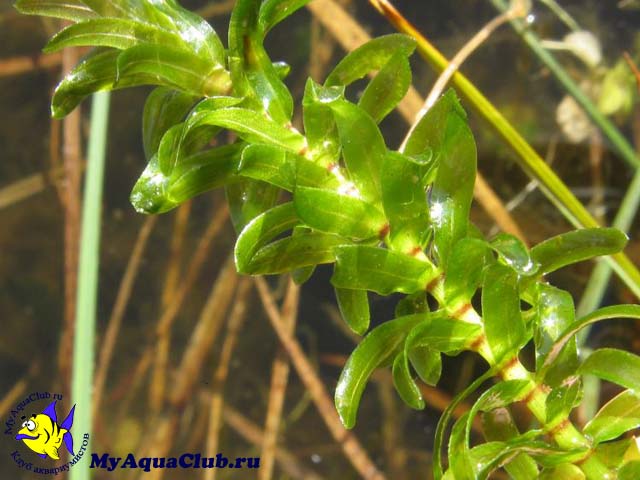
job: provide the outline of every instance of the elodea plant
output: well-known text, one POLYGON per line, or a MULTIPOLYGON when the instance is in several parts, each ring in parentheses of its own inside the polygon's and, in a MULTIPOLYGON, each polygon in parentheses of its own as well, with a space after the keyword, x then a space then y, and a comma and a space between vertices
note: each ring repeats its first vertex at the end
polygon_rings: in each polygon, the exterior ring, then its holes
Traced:
POLYGON ((170 0, 19 0, 16 8, 25 13, 58 17, 76 22, 55 35, 45 47, 46 52, 79 45, 97 47, 58 86, 53 97, 52 115, 62 118, 92 92, 142 85, 158 85, 145 102, 142 139, 149 163, 132 190, 131 202, 140 213, 162 213, 211 188, 224 187, 238 239, 234 249, 238 272, 253 275, 291 273, 297 282, 305 282, 318 264, 334 264, 331 281, 344 319, 353 331, 365 336, 346 363, 335 392, 335 405, 346 428, 353 427, 364 388, 375 368, 390 365, 398 394, 413 409, 426 407, 415 377, 432 386, 440 377, 442 356, 473 350, 485 359, 489 369, 460 396, 442 418, 436 434, 435 478, 477 479, 503 467, 513 478, 640 479, 640 463, 635 438, 624 434, 640 425, 640 356, 605 347, 580 360, 575 335, 586 326, 608 318, 640 318, 640 306, 609 306, 577 320, 571 295, 546 283, 543 276, 566 265, 623 250, 627 237, 617 229, 583 229, 554 237, 528 250, 519 239, 503 233, 488 241, 469 220, 476 166, 476 147, 464 112, 454 92, 449 90, 418 122, 400 151, 388 149, 377 125, 403 98, 412 80, 408 59, 415 47, 413 39, 397 34, 376 38, 347 55, 321 84, 308 79, 302 101, 303 133, 292 126, 293 98, 283 80, 289 67, 271 61, 262 43, 272 27, 306 4, 308 0, 238 0, 231 16, 227 48, 207 22, 170 0), (582 398, 582 375, 594 375, 624 388, 580 430, 568 418, 582 398), (393 318, 369 332, 368 291, 383 295, 402 293, 393 318), (453 426, 448 437, 448 466, 445 472, 440 454, 453 405, 489 379, 496 381, 453 426), (537 421, 532 429, 521 433, 507 408, 516 401, 525 404, 537 421), (375 72, 356 104, 345 93, 352 83, 375 72), (486 443, 470 446, 471 424, 481 414, 486 443), (527 369, 518 355, 532 341, 535 348, 535 365, 527 369), (213 137, 230 130, 238 140, 211 148, 213 137))

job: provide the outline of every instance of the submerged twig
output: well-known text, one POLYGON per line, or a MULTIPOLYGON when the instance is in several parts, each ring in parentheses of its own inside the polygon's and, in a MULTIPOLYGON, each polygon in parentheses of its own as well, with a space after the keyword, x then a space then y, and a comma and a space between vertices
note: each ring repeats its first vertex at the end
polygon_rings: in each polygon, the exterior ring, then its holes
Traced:
MULTIPOLYGON (((233 307, 227 325, 227 331, 222 346, 218 363, 213 376, 212 392, 210 402, 208 428, 206 446, 206 456, 211 457, 218 453, 219 435, 223 420, 224 398, 223 393, 228 374, 230 361, 237 342, 238 335, 245 320, 247 307, 247 299, 253 283, 249 277, 242 277, 239 281, 233 307)), ((217 469, 207 469, 204 474, 204 480, 215 480, 217 469)))
MULTIPOLYGON (((162 295, 161 305, 162 311, 166 311, 170 306, 175 292, 178 287, 178 278, 180 273, 181 255, 192 202, 186 202, 177 209, 175 218, 174 231, 171 242, 169 260, 162 295)), ((167 369, 171 331, 167 329, 167 333, 159 338, 156 347, 152 382, 150 387, 149 404, 150 412, 152 416, 156 414, 161 410, 165 396, 165 377, 167 369)))
POLYGON ((344 428, 336 412, 334 405, 327 392, 324 385, 318 377, 296 339, 288 333, 287 329, 269 292, 269 288, 264 279, 257 277, 255 281, 266 312, 272 326, 277 335, 280 342, 290 358, 301 380, 311 395, 315 405, 333 437, 341 446, 347 458, 364 479, 381 480, 385 478, 372 461, 355 436, 344 428))
POLYGON ((100 410, 105 385, 115 345, 120 329, 126 308, 130 298, 134 283, 138 273, 143 253, 146 247, 148 239, 159 217, 152 216, 146 218, 139 232, 119 287, 115 302, 102 343, 95 375, 93 398, 93 406, 94 418, 100 410))
MULTIPOLYGON (((282 413, 289 374, 289 363, 287 355, 283 349, 279 347, 272 366, 271 384, 266 417, 261 459, 262 463, 258 478, 262 480, 270 480, 272 477, 278 433, 281 422, 282 413)), ((289 335, 293 335, 295 329, 298 307, 300 287, 289 277, 287 291, 280 314, 284 327, 289 335)))
POLYGON ((466 60, 480 45, 486 41, 495 30, 505 23, 512 19, 525 15, 528 11, 527 5, 523 5, 524 2, 511 2, 511 8, 495 17, 485 25, 469 40, 462 47, 448 63, 446 67, 440 74, 422 106, 404 139, 399 149, 401 152, 405 150, 407 142, 415 130, 420 121, 426 114, 440 96, 454 74, 466 60))

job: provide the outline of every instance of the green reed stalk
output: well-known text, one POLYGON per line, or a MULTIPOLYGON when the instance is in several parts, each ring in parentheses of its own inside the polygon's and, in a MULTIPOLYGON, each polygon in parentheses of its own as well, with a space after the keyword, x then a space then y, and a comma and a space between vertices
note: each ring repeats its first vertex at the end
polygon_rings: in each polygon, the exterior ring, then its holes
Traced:
MULTIPOLYGON (((72 402, 77 405, 74 423, 75 445, 76 455, 82 443, 82 435, 91 431, 92 420, 91 415, 91 405, 95 352, 94 348, 98 279, 101 208, 110 93, 106 92, 99 92, 93 95, 91 119, 91 132, 89 140, 83 204, 79 270, 78 278, 76 327, 74 337, 73 369, 72 374, 72 402)), ((86 480, 90 478, 89 462, 85 459, 70 470, 70 480, 86 480)), ((91 448, 86 448, 85 457, 89 454, 91 448)))

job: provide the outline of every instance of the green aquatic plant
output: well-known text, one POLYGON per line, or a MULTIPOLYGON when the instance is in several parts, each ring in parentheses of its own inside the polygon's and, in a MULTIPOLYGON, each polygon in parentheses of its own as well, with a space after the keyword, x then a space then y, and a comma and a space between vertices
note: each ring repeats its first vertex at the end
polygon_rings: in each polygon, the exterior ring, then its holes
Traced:
POLYGON ((52 38, 45 48, 46 52, 77 45, 97 46, 59 85, 51 102, 54 117, 65 116, 91 93, 140 85, 157 85, 145 102, 142 143, 149 163, 132 190, 131 202, 138 211, 151 214, 165 212, 214 187, 224 187, 237 236, 235 259, 238 272, 253 275, 290 273, 299 284, 307 280, 318 264, 333 264, 332 282, 343 317, 352 330, 365 336, 347 361, 336 388, 336 407, 345 427, 353 428, 364 388, 375 368, 390 366, 397 393, 411 408, 422 409, 426 403, 414 378, 435 386, 441 374, 442 356, 474 351, 487 361, 488 371, 458 396, 439 422, 434 453, 435 478, 482 479, 502 467, 514 478, 639 478, 640 464, 635 439, 625 434, 640 425, 640 356, 607 347, 580 359, 575 336, 583 328, 608 318, 640 318, 639 305, 609 306, 577 319, 571 295, 546 283, 544 276, 566 265, 622 251, 628 239, 617 229, 588 228, 553 237, 530 249, 508 233, 486 240, 469 219, 476 168, 476 146, 464 112, 453 90, 446 93, 413 128, 401 151, 389 149, 378 126, 404 96, 412 80, 408 58, 416 48, 413 38, 395 33, 368 42, 343 58, 321 84, 308 79, 302 101, 303 133, 292 126, 294 100, 284 81, 289 67, 271 60, 262 44, 268 32, 309 0, 238 0, 231 16, 227 48, 208 23, 171 0, 48 0, 18 0, 20 11, 75 21, 52 38), (570 421, 570 413, 581 403, 583 375, 594 375, 623 387, 623 391, 607 404, 580 430, 570 421), (370 319, 368 291, 381 295, 402 294, 393 317, 367 333, 370 319), (448 437, 448 466, 445 470, 440 454, 453 407, 491 378, 495 383, 480 395, 470 411, 456 421, 448 437), (510 414, 509 405, 523 402, 538 422, 522 433, 510 414), (482 417, 486 442, 471 447, 470 430, 476 416, 482 417), (348 86, 374 73, 356 104, 348 99, 348 86), (519 355, 528 343, 535 349, 535 364, 525 369, 519 355), (231 131, 238 140, 211 146, 214 137, 231 131))

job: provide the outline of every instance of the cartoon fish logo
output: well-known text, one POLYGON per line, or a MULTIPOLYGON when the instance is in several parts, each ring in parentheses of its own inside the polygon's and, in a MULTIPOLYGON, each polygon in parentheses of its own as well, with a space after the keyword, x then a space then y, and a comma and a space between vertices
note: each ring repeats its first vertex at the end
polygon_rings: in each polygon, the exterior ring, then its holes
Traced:
POLYGON ((75 455, 73 451, 73 439, 70 430, 73 423, 73 419, 75 407, 74 405, 65 419, 60 426, 57 424, 56 401, 52 401, 40 414, 34 414, 27 420, 22 423, 22 427, 14 439, 19 440, 23 440, 28 447, 42 458, 47 458, 47 456, 58 461, 59 457, 58 451, 63 441, 71 456, 75 455))

